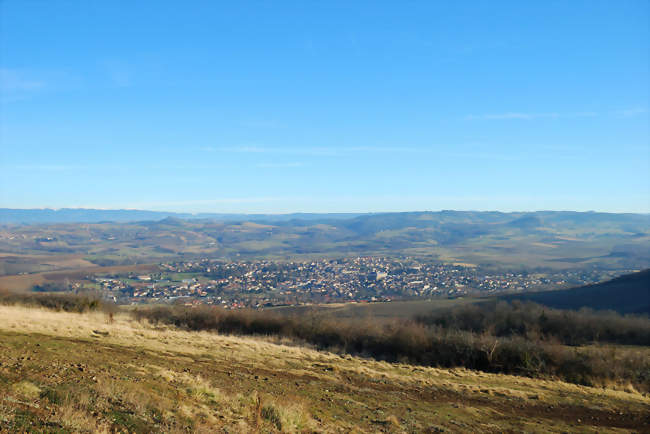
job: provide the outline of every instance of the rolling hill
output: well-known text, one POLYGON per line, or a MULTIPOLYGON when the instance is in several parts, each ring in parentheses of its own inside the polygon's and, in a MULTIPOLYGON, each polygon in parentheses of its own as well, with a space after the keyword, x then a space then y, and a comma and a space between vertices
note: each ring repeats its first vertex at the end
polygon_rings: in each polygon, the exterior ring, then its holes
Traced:
POLYGON ((600 310, 614 310, 620 313, 645 313, 650 314, 650 268, 639 272, 625 275, 605 282, 570 289, 503 296, 508 300, 524 300, 531 301, 555 308, 576 310, 585 307, 600 310))
MULTIPOLYGON (((120 265, 203 256, 227 259, 234 257, 262 257, 279 259, 320 256, 389 255, 425 256, 443 261, 515 268, 573 268, 597 266, 613 269, 638 269, 650 267, 650 215, 564 212, 505 213, 497 212, 441 211, 352 215, 328 214, 269 216, 222 216, 218 218, 182 218, 177 215, 157 215, 156 219, 134 222, 8 224, 0 226, 0 255, 15 262, 24 261, 26 256, 73 255, 101 265, 120 265)), ((5 268, 25 269, 11 264, 4 258, 5 268)))

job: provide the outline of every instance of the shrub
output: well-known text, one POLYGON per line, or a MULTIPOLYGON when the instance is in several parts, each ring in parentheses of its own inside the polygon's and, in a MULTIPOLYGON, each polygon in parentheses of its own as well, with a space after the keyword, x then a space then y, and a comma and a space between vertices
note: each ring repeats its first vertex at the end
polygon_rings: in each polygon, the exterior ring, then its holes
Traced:
MULTIPOLYGON (((405 362, 430 366, 449 367, 462 367, 490 372, 514 374, 535 377, 555 377, 578 384, 591 385, 595 380, 624 379, 642 390, 650 390, 650 363, 630 358, 624 363, 620 356, 603 350, 582 351, 546 340, 535 340, 528 337, 528 322, 520 315, 512 315, 503 322, 510 331, 499 337, 480 332, 486 327, 476 327, 471 331, 459 329, 453 321, 428 324, 421 320, 411 321, 398 320, 382 323, 360 320, 329 319, 310 315, 302 317, 283 317, 270 312, 245 310, 231 311, 213 307, 201 307, 193 308, 173 306, 138 309, 132 313, 139 320, 146 319, 155 323, 165 323, 192 330, 211 330, 223 333, 246 335, 276 335, 311 344, 319 349, 359 355, 392 362, 405 362), (612 371, 612 365, 618 365, 618 371, 612 371)), ((474 320, 467 309, 457 316, 480 324, 484 319, 474 320)), ((506 308, 505 319, 510 314, 506 308)))
POLYGON ((280 431, 282 431, 282 422, 280 413, 276 407, 271 404, 264 406, 261 410, 261 416, 272 424, 280 431))
POLYGON ((598 342, 605 342, 628 345, 650 345, 650 319, 643 316, 623 316, 612 311, 597 312, 587 309, 577 311, 559 310, 550 308, 530 302, 521 302, 515 301, 511 303, 503 302, 491 302, 464 305, 444 311, 438 311, 415 318, 418 322, 428 325, 435 325, 445 328, 462 330, 477 333, 488 333, 500 337, 523 336, 534 340, 538 338, 548 341, 556 341, 575 346, 598 342))
POLYGON ((103 301, 96 295, 91 293, 85 294, 39 293, 0 292, 0 304, 11 305, 22 305, 40 307, 57 311, 76 312, 80 313, 90 311, 95 311, 100 310, 108 313, 116 311, 116 305, 103 301))

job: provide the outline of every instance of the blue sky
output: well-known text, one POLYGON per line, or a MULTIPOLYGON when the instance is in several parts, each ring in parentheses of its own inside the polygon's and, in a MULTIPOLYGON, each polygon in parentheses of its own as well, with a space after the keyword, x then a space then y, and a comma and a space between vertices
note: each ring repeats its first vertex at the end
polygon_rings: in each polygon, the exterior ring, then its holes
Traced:
POLYGON ((466 209, 503 211, 549 209, 650 212, 649 5, 648 1, 431 2, 302 1, 298 2, 34 1, 5 0, 0 3, 0 207, 83 207, 151 209, 198 212, 340 212, 466 209))

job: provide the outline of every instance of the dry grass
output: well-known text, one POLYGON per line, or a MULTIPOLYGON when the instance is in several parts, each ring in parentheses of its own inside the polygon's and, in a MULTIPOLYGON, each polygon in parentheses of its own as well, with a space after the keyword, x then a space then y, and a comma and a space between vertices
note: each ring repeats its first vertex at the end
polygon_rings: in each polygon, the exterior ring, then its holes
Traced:
POLYGON ((101 312, 79 314, 0 305, 0 396, 0 429, 21 429, 21 421, 76 431, 108 431, 122 428, 131 432, 162 431, 211 431, 228 429, 232 432, 353 432, 423 432, 436 426, 452 432, 522 430, 533 432, 562 432, 579 428, 593 432, 633 428, 647 422, 650 399, 637 391, 586 387, 566 383, 456 369, 450 370, 376 361, 284 345, 253 338, 226 336, 205 332, 191 332, 135 321, 125 314, 117 314, 111 324, 101 312))
POLYGON ((380 320, 371 318, 340 319, 327 315, 311 313, 301 316, 283 317, 273 313, 248 310, 231 311, 207 306, 195 308, 160 306, 132 310, 134 318, 196 331, 205 331, 245 335, 286 337, 297 343, 339 353, 359 354, 377 359, 449 368, 462 367, 495 373, 513 374, 541 378, 555 378, 578 384, 593 386, 616 382, 620 385, 631 384, 639 390, 650 393, 650 358, 643 360, 648 352, 636 349, 612 354, 606 346, 592 346, 587 352, 583 348, 569 347, 578 343, 609 342, 611 349, 620 344, 644 344, 648 342, 650 322, 647 318, 629 318, 618 315, 548 310, 548 316, 540 305, 502 303, 496 306, 461 306, 449 312, 439 312, 431 317, 422 317, 418 321, 393 319, 380 320), (433 325, 426 324, 428 319, 434 321, 433 325))
POLYGON ((19 383, 15 383, 12 387, 12 391, 20 397, 28 399, 34 399, 40 396, 41 391, 39 387, 32 383, 28 381, 20 381, 19 383))

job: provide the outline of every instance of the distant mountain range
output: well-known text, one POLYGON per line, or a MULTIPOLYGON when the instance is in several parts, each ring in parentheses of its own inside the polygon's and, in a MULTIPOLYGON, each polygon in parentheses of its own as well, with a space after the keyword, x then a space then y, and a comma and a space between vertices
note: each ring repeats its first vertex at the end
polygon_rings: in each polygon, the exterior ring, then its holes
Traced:
MULTIPOLYGON (((0 224, 38 224, 61 223, 93 223, 112 222, 116 223, 150 221, 157 221, 170 218, 189 220, 202 220, 265 222, 284 222, 300 220, 311 221, 324 221, 347 219, 353 219, 357 217, 373 217, 372 225, 380 224, 386 229, 393 227, 403 227, 405 221, 412 221, 418 227, 428 226, 433 221, 452 223, 506 223, 513 228, 534 229, 544 225, 544 219, 552 218, 557 223, 564 222, 570 224, 587 224, 591 222, 650 222, 650 214, 555 211, 520 212, 507 213, 495 211, 462 211, 446 210, 434 212, 343 213, 302 213, 268 214, 214 213, 187 213, 126 209, 86 209, 82 208, 40 209, 22 209, 0 208, 0 224)), ((357 226, 364 226, 364 221, 356 221, 357 226)))
POLYGON ((522 300, 531 301, 555 308, 576 310, 583 307, 587 307, 598 310, 614 310, 620 313, 645 313, 650 314, 650 268, 640 272, 624 275, 609 281, 570 289, 503 296, 508 300, 522 300))
POLYGON ((195 214, 157 211, 122 209, 111 210, 71 208, 53 209, 20 209, 0 208, 0 224, 86 223, 112 222, 117 223, 161 220, 167 218, 192 219, 209 219, 223 221, 283 221, 297 219, 305 220, 350 218, 360 215, 359 213, 330 213, 326 214, 310 213, 272 214, 238 214, 216 213, 199 213, 195 214))
POLYGON ((215 258, 252 257, 280 258, 385 255, 423 256, 454 263, 516 267, 531 269, 538 267, 555 268, 603 267, 630 271, 650 267, 650 215, 551 211, 505 213, 501 212, 452 211, 361 214, 293 214, 275 215, 215 214, 189 214, 131 210, 94 210, 72 209, 50 210, 22 210, 0 209, 0 253, 27 254, 70 254, 83 255, 98 264, 111 265, 160 261, 176 257, 211 257, 215 258))

